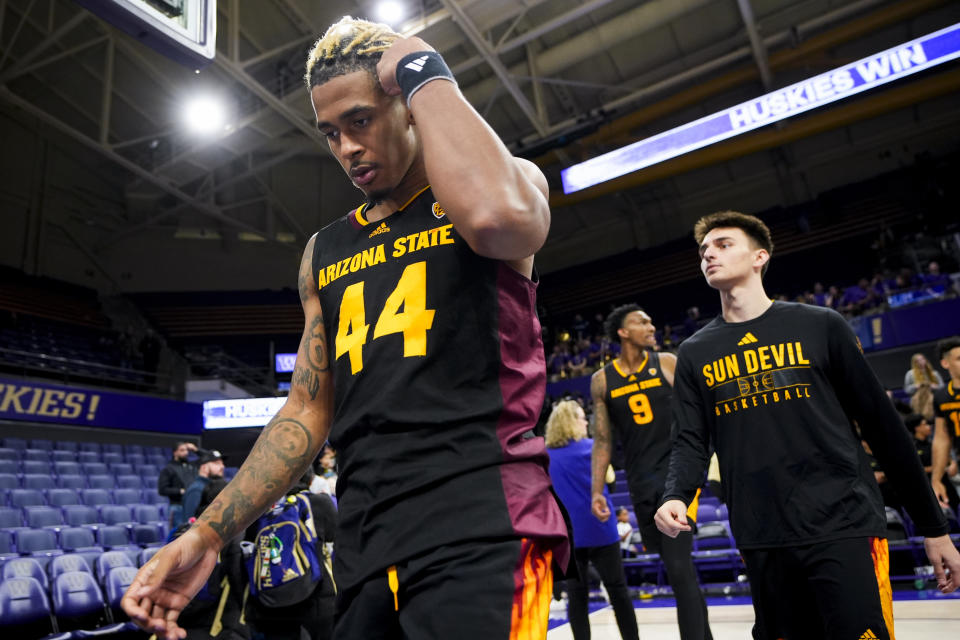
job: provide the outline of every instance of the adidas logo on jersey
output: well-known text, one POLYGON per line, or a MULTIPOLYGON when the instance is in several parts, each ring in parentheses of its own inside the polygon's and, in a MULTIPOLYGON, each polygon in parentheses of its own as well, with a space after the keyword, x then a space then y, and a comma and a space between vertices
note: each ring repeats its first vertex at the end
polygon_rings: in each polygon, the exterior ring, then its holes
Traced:
POLYGON ((861 635, 859 640, 878 640, 878 636, 873 633, 871 629, 868 628, 865 633, 861 635))
POLYGON ((416 72, 421 72, 425 64, 429 57, 425 55, 421 57, 413 60, 405 65, 404 64, 405 68, 409 69, 416 72))
POLYGON ((379 226, 370 233, 368 237, 371 238, 375 236, 380 234, 389 232, 390 230, 385 221, 382 221, 379 226))
POLYGON ((748 332, 737 344, 741 346, 758 342, 758 340, 752 333, 748 332))

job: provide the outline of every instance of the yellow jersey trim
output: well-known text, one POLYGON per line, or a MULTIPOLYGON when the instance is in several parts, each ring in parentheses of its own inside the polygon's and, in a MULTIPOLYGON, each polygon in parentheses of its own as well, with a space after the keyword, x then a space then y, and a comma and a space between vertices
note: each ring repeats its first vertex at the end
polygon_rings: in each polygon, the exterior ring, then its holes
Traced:
POLYGON ((366 202, 357 208, 355 215, 356 220, 364 227, 370 223, 363 217, 362 212, 366 208, 367 204, 366 202))
MULTIPOLYGON (((638 367, 633 373, 638 373, 642 371, 645 367, 649 359, 649 351, 644 350, 644 359, 638 367)), ((614 358, 613 363, 614 367, 619 374, 624 378, 627 378, 632 374, 624 373, 619 364, 619 358, 614 358)))
POLYGON ((429 184, 424 187, 419 191, 412 196, 408 201, 398 208, 398 211, 402 211, 406 208, 415 200, 425 191, 430 188, 429 184))

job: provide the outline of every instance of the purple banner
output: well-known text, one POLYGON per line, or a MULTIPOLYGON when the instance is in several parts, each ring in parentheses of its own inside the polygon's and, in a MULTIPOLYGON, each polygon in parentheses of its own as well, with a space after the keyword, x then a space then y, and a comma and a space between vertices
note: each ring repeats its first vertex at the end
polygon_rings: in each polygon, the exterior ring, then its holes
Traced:
POLYGON ((0 378, 0 419, 23 421, 35 421, 84 426, 183 434, 200 434, 202 430, 202 405, 109 391, 63 386, 46 383, 0 378))

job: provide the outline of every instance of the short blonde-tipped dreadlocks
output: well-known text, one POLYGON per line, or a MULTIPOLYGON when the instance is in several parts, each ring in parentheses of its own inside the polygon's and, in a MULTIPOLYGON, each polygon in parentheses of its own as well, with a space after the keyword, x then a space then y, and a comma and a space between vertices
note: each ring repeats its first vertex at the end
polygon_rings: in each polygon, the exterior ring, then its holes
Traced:
POLYGON ((376 74, 376 66, 383 52, 400 36, 387 25, 345 16, 336 23, 330 26, 323 36, 315 43, 307 59, 305 79, 308 89, 323 84, 332 78, 361 70, 376 74))

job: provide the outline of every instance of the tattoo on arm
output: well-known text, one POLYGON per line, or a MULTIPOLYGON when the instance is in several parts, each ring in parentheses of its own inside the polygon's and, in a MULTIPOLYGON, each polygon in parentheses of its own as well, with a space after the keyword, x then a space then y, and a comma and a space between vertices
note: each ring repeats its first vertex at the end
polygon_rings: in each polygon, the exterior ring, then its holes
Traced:
POLYGON ((602 371, 596 373, 591 380, 591 392, 594 403, 594 425, 592 457, 592 465, 591 488, 594 493, 602 491, 603 486, 612 453, 612 446, 609 419, 604 397, 606 388, 605 379, 602 371))
POLYGON ((300 476, 316 455, 318 449, 311 432, 301 421, 279 415, 273 418, 260 435, 246 461, 234 479, 221 494, 198 519, 198 523, 205 523, 225 542, 239 534, 251 522, 268 508, 300 476))
POLYGON ((322 372, 329 370, 329 362, 326 357, 327 353, 326 346, 326 334, 322 316, 317 314, 310 322, 302 337, 301 346, 306 356, 308 368, 315 372, 322 372))
POLYGON ((311 401, 315 401, 319 391, 320 385, 320 377, 310 369, 300 367, 296 367, 292 375, 291 382, 292 385, 302 385, 308 391, 311 401))

